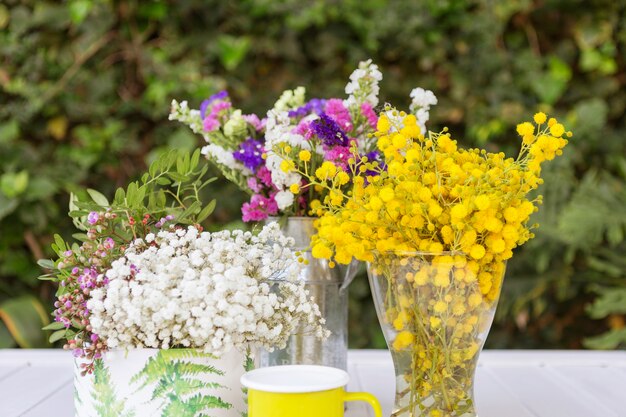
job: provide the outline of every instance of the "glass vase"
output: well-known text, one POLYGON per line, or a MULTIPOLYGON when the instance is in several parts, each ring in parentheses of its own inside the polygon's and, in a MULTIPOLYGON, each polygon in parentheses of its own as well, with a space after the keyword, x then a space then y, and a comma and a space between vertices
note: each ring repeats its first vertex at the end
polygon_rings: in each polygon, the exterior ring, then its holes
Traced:
POLYGON ((336 265, 333 269, 329 266, 328 261, 314 258, 311 254, 310 246, 311 238, 315 232, 314 224, 315 218, 305 217, 288 217, 286 218, 270 218, 267 222, 276 221, 281 225, 282 232, 295 240, 295 250, 300 251, 306 263, 299 278, 304 281, 306 289, 318 305, 325 322, 325 326, 331 333, 328 339, 320 340, 304 327, 299 328, 289 339, 286 348, 272 351, 260 350, 258 354, 259 367, 269 366, 299 364, 322 365, 347 370, 348 330, 348 286, 356 274, 359 265, 356 261, 347 266, 336 265))
POLYGON ((474 402, 474 379, 478 358, 492 323, 505 270, 505 263, 481 262, 456 253, 437 253, 378 253, 368 265, 368 274, 377 312, 394 364, 396 379, 396 394, 392 417, 477 417, 474 402))

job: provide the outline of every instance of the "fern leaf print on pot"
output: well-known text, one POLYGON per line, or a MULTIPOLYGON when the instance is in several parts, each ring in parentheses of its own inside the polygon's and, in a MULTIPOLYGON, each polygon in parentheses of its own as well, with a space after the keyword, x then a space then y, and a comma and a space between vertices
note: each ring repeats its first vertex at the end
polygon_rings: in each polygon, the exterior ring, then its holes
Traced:
POLYGON ((94 362, 93 382, 93 386, 91 394, 91 398, 97 417, 135 417, 134 411, 125 411, 125 400, 120 398, 116 392, 115 386, 112 382, 109 370, 104 364, 102 360, 98 360, 94 362))
POLYGON ((149 359, 142 370, 131 379, 131 384, 140 383, 140 389, 152 387, 152 401, 161 401, 162 417, 195 417, 203 415, 207 410, 216 409, 231 409, 233 405, 223 400, 216 392, 229 389, 215 380, 224 380, 224 372, 205 360, 216 361, 216 356, 189 349, 173 349, 171 350, 159 350, 157 354, 149 359), (201 364, 193 359, 204 359, 201 364))

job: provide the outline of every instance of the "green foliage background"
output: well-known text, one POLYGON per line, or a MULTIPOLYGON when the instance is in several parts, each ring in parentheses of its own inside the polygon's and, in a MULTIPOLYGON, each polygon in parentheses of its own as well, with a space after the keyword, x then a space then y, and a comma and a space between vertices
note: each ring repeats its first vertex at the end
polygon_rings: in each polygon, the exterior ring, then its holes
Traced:
MULTIPOLYGON (((380 96, 395 105, 408 107, 408 92, 415 86, 433 89, 440 102, 431 112, 430 128, 448 126, 462 144, 513 153, 518 144, 513 125, 541 109, 562 119, 576 133, 564 156, 546 171, 545 205, 535 219, 542 224, 536 239, 520 250, 510 262, 496 324, 487 343, 492 347, 547 348, 613 348, 626 346, 624 315, 626 311, 626 87, 626 2, 610 0, 395 0, 333 0, 149 1, 76 0, 58 1, 6 0, 0 4, 0 320, 0 346, 13 346, 16 332, 30 335, 46 323, 33 312, 31 293, 49 309, 55 288, 35 278, 41 273, 34 259, 50 256, 49 243, 56 230, 69 239, 73 226, 67 214, 69 192, 81 193, 88 186, 107 194, 136 176, 163 148, 194 148, 198 141, 179 124, 166 121, 171 98, 187 98, 196 106, 206 96, 226 86, 243 110, 259 112, 270 107, 283 89, 305 84, 311 96, 342 96, 347 77, 360 59, 373 58, 385 75, 380 96)), ((350 297, 352 347, 384 347, 363 275, 353 285, 350 297)), ((243 196, 223 180, 212 185, 219 207, 206 225, 212 227, 237 221, 243 196)))

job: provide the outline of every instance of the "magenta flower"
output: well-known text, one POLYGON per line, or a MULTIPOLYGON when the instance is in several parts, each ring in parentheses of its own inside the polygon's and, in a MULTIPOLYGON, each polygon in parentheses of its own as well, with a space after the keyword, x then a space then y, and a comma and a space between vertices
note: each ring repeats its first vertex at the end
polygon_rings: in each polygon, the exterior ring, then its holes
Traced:
POLYGON ((348 165, 348 162, 352 154, 349 147, 337 146, 331 149, 330 149, 325 152, 325 160, 330 161, 341 167, 345 169, 348 165))
POLYGON ((262 184, 269 188, 273 188, 273 183, 271 173, 267 167, 263 166, 261 166, 258 170, 256 175, 259 180, 260 180, 262 184))
POLYGON ((205 131, 210 132, 214 131, 219 128, 220 124, 220 123, 218 119, 210 116, 207 116, 203 121, 203 127, 205 131))
POLYGON ((335 121, 344 131, 348 132, 353 129, 352 119, 348 110, 344 105, 342 100, 334 98, 335 99, 329 99, 326 103, 325 109, 325 113, 335 121))
POLYGON ((259 194, 254 194, 249 203, 244 203, 242 207, 243 221, 245 222, 265 220, 270 215, 278 214, 278 206, 272 195, 269 197, 265 197, 259 194))
POLYGON ((250 189, 254 192, 257 193, 261 192, 263 187, 262 186, 255 177, 249 177, 247 180, 247 184, 250 189))
POLYGON ((265 127, 265 123, 266 119, 264 119, 260 120, 258 116, 255 114, 251 114, 247 115, 242 116, 249 124, 253 126, 256 131, 261 132, 265 127))
POLYGON ((376 129, 378 120, 378 117, 374 111, 370 103, 366 102, 364 102, 361 106, 361 111, 363 115, 367 118, 369 124, 372 129, 376 129))

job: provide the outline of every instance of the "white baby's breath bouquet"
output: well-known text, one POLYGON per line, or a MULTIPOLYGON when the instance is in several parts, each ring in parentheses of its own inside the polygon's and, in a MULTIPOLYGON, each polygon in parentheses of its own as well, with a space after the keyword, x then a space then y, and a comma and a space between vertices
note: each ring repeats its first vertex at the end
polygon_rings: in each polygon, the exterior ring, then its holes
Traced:
POLYGON ((134 241, 121 258, 113 262, 106 274, 108 285, 93 291, 87 305, 92 313, 91 324, 94 332, 107 341, 109 348, 168 348, 176 346, 197 348, 217 356, 234 349, 245 351, 251 347, 282 348, 294 329, 301 324, 310 325, 313 332, 322 339, 326 334, 318 307, 308 296, 302 283, 298 281, 301 266, 293 249, 293 240, 281 234, 277 222, 264 227, 258 235, 241 231, 201 232, 194 226, 162 231, 134 241))

